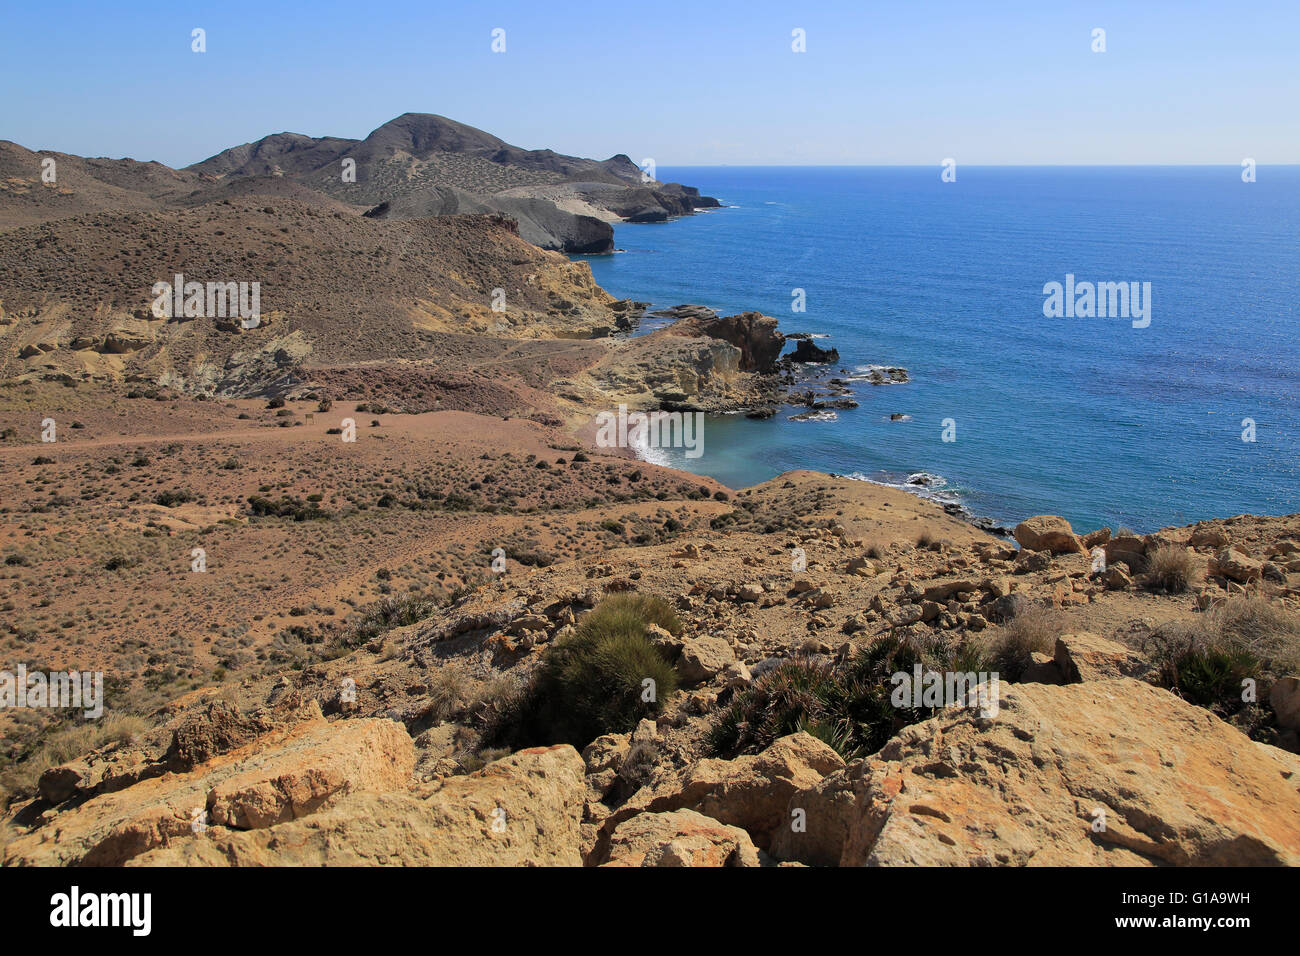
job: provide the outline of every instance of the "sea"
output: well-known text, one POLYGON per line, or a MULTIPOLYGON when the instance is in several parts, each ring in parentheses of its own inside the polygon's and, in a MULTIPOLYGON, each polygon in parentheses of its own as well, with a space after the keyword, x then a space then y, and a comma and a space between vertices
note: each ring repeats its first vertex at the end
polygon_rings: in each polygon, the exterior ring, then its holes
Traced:
MULTIPOLYGON (((857 378, 876 365, 907 368, 908 384, 852 384, 858 407, 799 421, 792 405, 767 420, 711 415, 704 423, 702 455, 688 458, 683 449, 652 449, 650 458, 742 489, 793 469, 811 469, 904 487, 1009 526, 1035 513, 1062 514, 1079 530, 1123 526, 1142 532, 1208 518, 1300 512, 1300 167, 1257 166, 1251 183, 1244 167, 954 167, 947 178, 935 167, 659 167, 660 180, 683 182, 719 199, 724 207, 659 224, 616 224, 614 254, 587 257, 597 281, 616 296, 649 301, 653 310, 691 302, 728 314, 754 310, 776 317, 785 333, 808 333, 841 356, 825 373, 857 378), (1116 286, 1102 287, 1106 315, 1088 307, 1086 288, 1122 282, 1134 295, 1124 316, 1116 286)), ((638 335, 668 321, 647 316, 638 335)))

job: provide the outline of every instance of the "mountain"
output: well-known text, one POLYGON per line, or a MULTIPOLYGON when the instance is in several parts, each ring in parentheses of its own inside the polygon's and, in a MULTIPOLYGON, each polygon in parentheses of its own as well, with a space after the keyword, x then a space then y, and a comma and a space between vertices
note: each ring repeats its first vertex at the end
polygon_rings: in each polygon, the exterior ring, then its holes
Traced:
POLYGON ((642 181, 642 171, 623 153, 605 160, 579 158, 545 150, 524 150, 474 127, 434 114, 406 113, 378 127, 362 140, 281 132, 228 149, 183 169, 125 159, 93 159, 58 153, 32 151, 0 140, 0 230, 103 210, 159 210, 181 206, 189 207, 245 195, 278 195, 337 211, 370 212, 373 219, 414 218, 470 212, 499 214, 517 221, 521 236, 541 248, 574 253, 597 253, 613 251, 612 221, 655 222, 719 204, 682 185, 642 181), (56 181, 48 184, 41 180, 42 161, 55 159, 56 181), (345 161, 355 177, 344 178, 345 161))

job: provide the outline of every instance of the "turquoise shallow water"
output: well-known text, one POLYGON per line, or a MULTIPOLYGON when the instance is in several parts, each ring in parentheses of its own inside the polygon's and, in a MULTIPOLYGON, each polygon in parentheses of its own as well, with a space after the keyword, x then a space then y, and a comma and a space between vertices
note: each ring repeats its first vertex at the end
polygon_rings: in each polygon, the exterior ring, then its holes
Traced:
POLYGON ((856 388, 860 408, 839 411, 834 421, 794 422, 791 409, 766 422, 724 416, 707 421, 699 459, 668 450, 668 462, 739 488, 799 467, 897 482, 918 471, 942 476, 943 494, 1003 523, 1044 512, 1064 514, 1079 528, 1122 524, 1141 530, 1242 513, 1288 513, 1300 508, 1300 167, 1260 168, 1257 183, 1243 184, 1237 167, 959 168, 957 183, 941 183, 937 168, 697 168, 660 169, 661 178, 685 182, 733 207, 661 224, 616 226, 616 255, 589 258, 597 281, 615 295, 653 301, 655 307, 698 302, 727 313, 753 309, 777 316, 783 330, 827 334, 849 372, 877 363, 909 368, 912 384, 856 388), (1128 318, 1045 318, 1043 286, 1069 273, 1080 281, 1151 282, 1151 325, 1136 330, 1128 318), (806 290, 807 312, 791 312, 794 288, 806 290), (942 441, 944 419, 956 422, 956 442, 942 441), (1255 421, 1256 442, 1241 441, 1246 418, 1255 421), (894 411, 912 416, 907 422, 889 422, 894 411))

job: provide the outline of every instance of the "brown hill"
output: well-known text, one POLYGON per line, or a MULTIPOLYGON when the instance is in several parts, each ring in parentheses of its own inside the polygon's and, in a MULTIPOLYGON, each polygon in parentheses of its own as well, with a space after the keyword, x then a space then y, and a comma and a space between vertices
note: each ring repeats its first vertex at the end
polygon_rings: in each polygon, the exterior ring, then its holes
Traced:
POLYGON ((527 338, 584 338, 607 335, 614 322, 613 298, 595 285, 588 265, 537 248, 520 239, 512 222, 489 216, 455 216, 382 222, 281 197, 226 200, 185 209, 99 213, 24 227, 0 235, 0 375, 106 380, 143 379, 197 392, 258 393, 287 366, 437 359, 446 356, 445 335, 527 338), (259 283, 261 318, 254 329, 228 316, 155 318, 154 283, 169 282, 179 272, 189 281, 259 283), (504 311, 493 311, 494 295, 504 311))
POLYGON ((599 253, 613 250, 612 229, 602 220, 657 221, 718 203, 686 186, 642 181, 641 171, 623 154, 600 161, 516 147, 480 130, 434 114, 406 113, 379 127, 362 140, 282 132, 226 150, 182 170, 133 160, 90 159, 54 152, 34 152, 12 143, 0 142, 0 230, 102 210, 153 210, 248 195, 281 195, 333 209, 379 207, 384 218, 409 218, 438 213, 452 189, 467 194, 454 211, 499 213, 519 222, 522 236, 540 247, 576 253, 599 253), (58 174, 54 183, 42 182, 42 162, 53 158, 58 174), (355 178, 344 179, 344 159, 355 163, 355 178), (569 188, 557 198, 545 191, 560 184, 569 188), (515 189, 509 198, 497 195, 515 189))

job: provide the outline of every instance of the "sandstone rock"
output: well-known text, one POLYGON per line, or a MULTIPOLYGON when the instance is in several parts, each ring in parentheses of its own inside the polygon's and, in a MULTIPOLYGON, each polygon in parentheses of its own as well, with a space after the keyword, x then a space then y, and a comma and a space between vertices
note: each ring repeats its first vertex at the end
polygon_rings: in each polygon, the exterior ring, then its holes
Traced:
POLYGON ((725 639, 715 637, 705 636, 684 640, 678 666, 683 681, 690 684, 707 680, 722 670, 735 659, 734 651, 725 639))
POLYGON ((1145 567, 1145 553, 1146 547, 1143 539, 1130 535, 1125 535, 1112 538, 1102 545, 1108 567, 1118 562, 1123 562, 1133 569, 1139 569, 1145 567))
POLYGON ((1300 731, 1300 677, 1288 676, 1279 679, 1273 683, 1270 693, 1269 701, 1277 716, 1277 723, 1285 729, 1300 731))
POLYGON ((307 815, 336 795, 359 790, 400 790, 410 784, 415 761, 414 744, 402 726, 390 720, 366 719, 342 721, 320 727, 267 755, 253 758, 248 767, 214 785, 206 799, 210 822, 237 829, 258 829, 307 815))
POLYGON ((1020 593, 1012 592, 983 606, 983 613, 991 621, 998 623, 1004 623, 1013 619, 1029 604, 1028 599, 1020 593))
POLYGON ((755 312, 748 312, 721 318, 709 310, 709 315, 699 314, 681 319, 668 328, 673 334, 686 337, 705 336, 726 341, 740 351, 739 366, 740 371, 769 371, 774 367, 786 338, 778 329, 778 319, 755 312))
POLYGON ((580 865, 580 830, 585 794, 582 759, 572 747, 566 745, 522 751, 494 762, 473 775, 443 778, 429 794, 364 792, 346 795, 326 810, 266 829, 241 832, 214 826, 202 837, 178 840, 131 860, 131 865, 264 865, 293 866, 344 865, 463 866, 580 865))
POLYGON ((1132 585, 1133 581, 1129 574, 1124 571, 1122 567, 1117 566, 1115 567, 1109 567, 1103 574, 1101 579, 1103 583, 1108 590, 1128 590, 1132 585))
POLYGON ((1015 570, 1016 574, 1037 573, 1048 570, 1051 565, 1051 556, 1049 551, 1039 551, 1023 550, 1018 553, 1015 563, 1015 570))
POLYGON ((727 687, 735 689, 743 688, 752 682, 753 678, 748 666, 742 661, 736 660, 727 664, 722 670, 720 674, 727 687))
POLYGON ((631 747, 630 734, 605 734, 595 739, 583 749, 582 754, 586 773, 593 774, 609 770, 617 770, 631 747))
POLYGON ((1217 551, 1209 563, 1209 573, 1242 583, 1258 579, 1262 576, 1263 563, 1252 558, 1238 547, 1228 547, 1217 551))
POLYGON ((979 585, 980 589, 988 593, 991 597, 995 599, 1004 597, 1011 593, 1011 582, 1006 576, 991 576, 982 580, 979 585))
POLYGON ((855 574, 862 577, 873 577, 878 572, 875 566, 866 556, 858 556, 851 559, 845 568, 848 573, 855 574))
POLYGON ((942 603, 961 592, 973 592, 980 588, 979 584, 967 578, 958 578, 958 579, 943 581, 930 584, 923 590, 922 595, 923 600, 942 603))
POLYGON ((1227 534, 1220 529, 1211 527, 1195 529, 1188 540, 1191 547, 1212 547, 1217 549, 1229 545, 1230 540, 1227 534))
POLYGON ((749 583, 741 586, 737 593, 737 599, 743 603, 751 603, 756 602, 761 599, 766 590, 761 583, 749 583))
POLYGON ((806 811, 807 832, 782 831, 769 851, 779 859, 839 865, 1297 865, 1300 861, 1300 758, 1251 740, 1213 715, 1161 689, 1126 678, 1060 686, 1037 684, 1002 685, 998 716, 984 719, 971 711, 953 709, 901 731, 875 757, 855 763, 791 797, 789 808, 806 811))
POLYGON ((663 812, 686 808, 693 809, 722 823, 743 827, 760 848, 767 846, 775 832, 788 823, 786 808, 792 794, 814 784, 827 774, 843 768, 844 760, 828 745, 806 733, 797 733, 778 740, 760 754, 740 757, 733 760, 707 759, 697 762, 680 775, 661 780, 635 794, 608 819, 605 831, 606 837, 622 821, 643 812, 663 812))
POLYGON ((1053 515, 1041 515, 1029 518, 1019 523, 1014 530, 1014 537, 1023 549, 1031 551, 1049 551, 1055 554, 1077 552, 1083 550, 1068 521, 1061 517, 1053 515))
POLYGON ((1084 535, 1079 542, 1085 550, 1090 552, 1093 548, 1103 545, 1111 539, 1111 530, 1108 528, 1103 528, 1084 535))
POLYGON ((123 354, 140 350, 152 344, 154 340, 154 333, 149 322, 135 319, 123 319, 113 323, 106 333, 102 341, 95 349, 101 353, 116 354, 123 354))
POLYGON ((1054 662, 1065 682, 1093 681, 1119 677, 1145 678, 1152 670, 1151 664, 1141 655, 1124 645, 1089 632, 1076 632, 1058 637, 1054 648, 1054 662))
MULTIPOLYGON (((273 711, 267 711, 244 714, 234 704, 219 700, 209 704, 200 712, 188 718, 174 731, 172 743, 165 757, 170 769, 176 772, 185 772, 213 758, 250 742, 280 726, 281 721, 273 711)), ((320 717, 319 705, 313 703, 315 717, 320 717)), ((314 716, 310 713, 303 716, 314 716)))
POLYGON ((759 865, 758 853, 747 833, 738 827, 725 825, 688 808, 664 813, 643 813, 621 822, 610 835, 607 859, 601 864, 606 866, 671 867, 754 867, 759 865))
MULTIPOLYGON (((4 864, 115 866, 178 837, 191 837, 193 823, 206 812, 211 792, 226 780, 257 770, 257 766, 289 768, 293 753, 298 757, 296 781, 314 777, 310 759, 359 762, 367 758, 363 753, 344 758, 340 752, 347 747, 370 747, 368 734, 350 730, 339 736, 339 747, 332 750, 322 742, 345 724, 327 724, 314 704, 282 716, 269 711, 240 719, 271 724, 275 729, 234 745, 224 733, 234 728, 247 732, 249 724, 231 720, 239 712, 227 707, 207 708, 185 722, 175 736, 185 744, 180 751, 195 756, 188 744, 199 744, 203 748, 222 749, 203 761, 194 761, 191 770, 167 773, 153 772, 119 780, 119 789, 97 788, 85 802, 71 804, 41 827, 14 840, 4 848, 4 864), (198 729, 205 726, 223 732, 214 736, 198 729)), ((175 740, 167 758, 154 762, 154 771, 166 770, 177 751, 175 740)), ((355 722, 364 725, 384 724, 404 735, 404 731, 388 721, 374 719, 355 722)), ((408 777, 413 760, 413 751, 404 765, 408 777)))
POLYGON ((648 640, 671 660, 676 659, 682 650, 684 643, 683 639, 673 635, 663 627, 652 623, 646 626, 646 636, 648 640))

